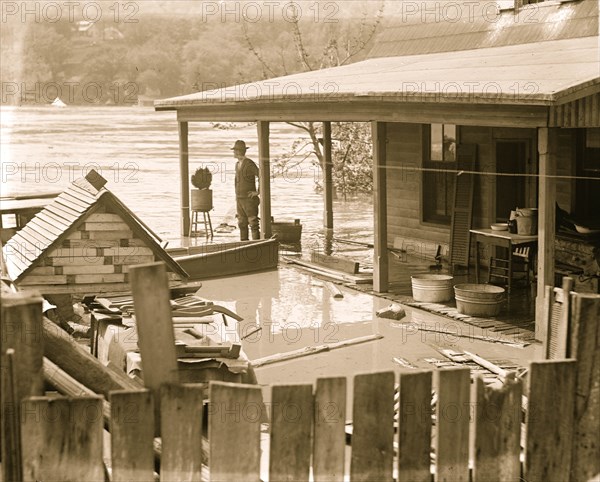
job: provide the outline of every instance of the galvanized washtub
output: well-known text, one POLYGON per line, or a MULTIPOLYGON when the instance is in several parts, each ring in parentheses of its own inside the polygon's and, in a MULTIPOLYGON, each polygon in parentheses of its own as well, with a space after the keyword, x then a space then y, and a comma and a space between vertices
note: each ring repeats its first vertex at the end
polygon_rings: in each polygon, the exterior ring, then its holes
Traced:
POLYGON ((499 314, 503 300, 504 302, 505 289, 497 286, 486 284, 459 284, 454 286, 455 297, 458 312, 464 314, 474 316, 495 316, 499 314))
POLYGON ((414 300, 424 302, 446 302, 451 300, 453 295, 452 291, 453 277, 448 275, 432 274, 419 275, 411 276, 412 290, 414 300))

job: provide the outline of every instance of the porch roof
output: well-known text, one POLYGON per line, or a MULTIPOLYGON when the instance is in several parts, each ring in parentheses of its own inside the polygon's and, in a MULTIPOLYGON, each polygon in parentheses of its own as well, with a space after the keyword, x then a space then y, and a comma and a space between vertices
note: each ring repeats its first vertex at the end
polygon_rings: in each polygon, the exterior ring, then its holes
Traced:
MULTIPOLYGON (((193 111, 199 114, 205 109, 212 111, 219 106, 256 107, 259 119, 261 106, 267 106, 270 114, 277 110, 288 113, 293 105, 326 104, 328 109, 337 103, 359 105, 363 102, 481 104, 493 105, 497 104, 541 106, 557 105, 600 92, 599 36, 593 36, 480 49, 394 57, 375 58, 349 65, 291 75, 154 101, 155 110, 193 111)), ((229 115, 235 117, 234 110, 229 115)))

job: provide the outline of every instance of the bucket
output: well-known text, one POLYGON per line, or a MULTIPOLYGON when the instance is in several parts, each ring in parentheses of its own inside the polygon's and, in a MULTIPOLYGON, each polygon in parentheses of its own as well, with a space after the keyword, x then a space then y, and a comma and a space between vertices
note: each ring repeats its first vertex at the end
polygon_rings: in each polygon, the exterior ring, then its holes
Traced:
POLYGON ((524 235, 533 235, 537 233, 537 208, 523 208, 518 210, 518 214, 516 218, 517 224, 517 234, 524 235))
POLYGON ((499 314, 504 297, 505 289, 497 286, 486 284, 460 284, 454 286, 456 303, 458 312, 466 315, 475 316, 495 316, 499 314))
POLYGON ((452 300, 452 287, 453 277, 448 275, 425 274, 411 277, 413 297, 415 301, 428 302, 444 302, 452 300))

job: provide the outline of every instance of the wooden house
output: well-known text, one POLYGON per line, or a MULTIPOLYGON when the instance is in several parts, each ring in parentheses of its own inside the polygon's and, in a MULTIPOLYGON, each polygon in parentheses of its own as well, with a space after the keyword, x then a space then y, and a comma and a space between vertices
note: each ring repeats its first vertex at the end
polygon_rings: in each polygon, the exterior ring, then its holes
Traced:
MULTIPOLYGON (((373 135, 374 219, 374 289, 379 292, 388 291, 388 249, 396 243, 432 254, 436 245, 450 246, 454 183, 470 178, 473 191, 472 227, 485 227, 507 218, 514 207, 539 207, 537 311, 544 306, 544 286, 555 284, 555 203, 565 210, 595 216, 600 205, 600 76, 598 24, 598 2, 586 0, 515 1, 511 8, 497 9, 495 2, 472 2, 468 9, 432 15, 431 8, 443 8, 438 1, 418 16, 403 15, 386 27, 375 43, 367 60, 352 64, 156 101, 154 109, 176 111, 180 137, 182 232, 187 233, 189 220, 188 175, 188 128, 191 121, 257 121, 262 198, 261 213, 263 236, 270 236, 269 159, 269 122, 322 121, 327 167, 331 162, 331 122, 371 121, 373 135)), ((325 193, 332 191, 329 166, 324 173, 325 193)), ((325 196, 325 212, 331 212, 331 196, 325 196)), ((466 251, 469 264, 468 237, 466 251)))
POLYGON ((104 187, 106 180, 93 170, 86 177, 75 181, 32 219, 7 242, 3 248, 8 276, 22 289, 34 289, 43 294, 97 293, 129 290, 128 272, 132 265, 161 261, 165 261, 171 280, 187 279, 187 274, 165 251, 149 228, 112 193, 104 187))

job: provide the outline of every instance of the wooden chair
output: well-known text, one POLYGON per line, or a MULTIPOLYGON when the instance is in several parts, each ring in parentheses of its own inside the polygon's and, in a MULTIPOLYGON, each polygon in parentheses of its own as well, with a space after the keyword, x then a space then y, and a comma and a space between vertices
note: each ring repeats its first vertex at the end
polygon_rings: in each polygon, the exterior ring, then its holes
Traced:
POLYGON ((526 283, 528 287, 530 283, 530 271, 533 267, 531 246, 525 245, 523 246, 514 246, 511 254, 506 258, 499 257, 494 255, 489 257, 488 284, 494 278, 500 278, 505 280, 509 286, 514 274, 517 273, 525 273, 526 283))

